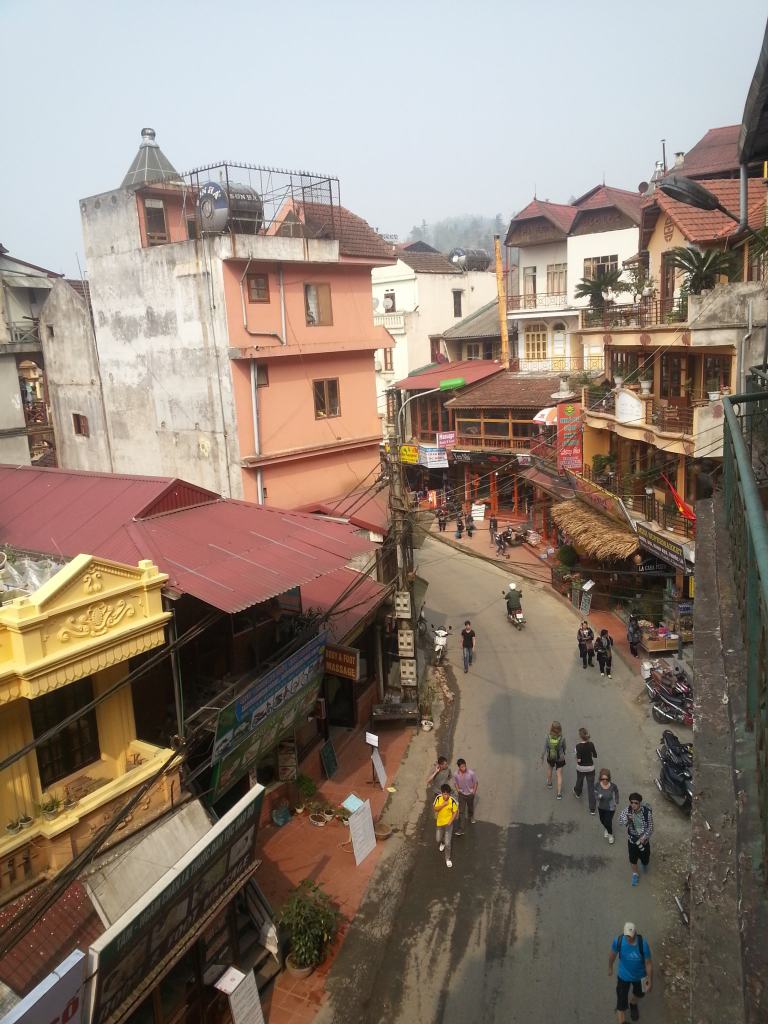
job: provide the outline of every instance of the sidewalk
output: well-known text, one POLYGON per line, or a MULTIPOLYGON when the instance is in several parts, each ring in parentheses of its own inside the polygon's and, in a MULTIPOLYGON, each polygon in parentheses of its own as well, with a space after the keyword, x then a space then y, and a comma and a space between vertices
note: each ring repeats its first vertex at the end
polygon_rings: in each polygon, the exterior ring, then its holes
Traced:
MULTIPOLYGON (((264 1000, 264 1013, 269 1024, 310 1024, 326 997, 325 980, 343 941, 349 922, 356 914, 382 851, 382 842, 357 868, 352 853, 348 827, 335 820, 320 828, 312 826, 306 812, 280 828, 270 824, 261 829, 261 865, 254 876, 276 913, 294 886, 307 877, 319 883, 340 906, 345 922, 327 960, 306 979, 297 979, 285 971, 277 977, 270 993, 264 1000)), ((337 744, 338 769, 333 778, 320 785, 317 800, 325 799, 336 807, 351 793, 371 802, 374 822, 378 821, 390 794, 371 782, 370 748, 365 742, 363 730, 348 735, 344 744, 337 744)), ((413 725, 381 724, 379 735, 379 749, 389 780, 394 778, 415 734, 413 725)))

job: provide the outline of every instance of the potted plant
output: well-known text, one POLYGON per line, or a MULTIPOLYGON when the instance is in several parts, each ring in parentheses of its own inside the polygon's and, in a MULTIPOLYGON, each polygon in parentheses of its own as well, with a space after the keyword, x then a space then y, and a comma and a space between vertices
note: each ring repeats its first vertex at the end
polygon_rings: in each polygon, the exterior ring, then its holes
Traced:
POLYGON ((707 390, 709 401, 718 401, 721 395, 719 378, 710 378, 707 382, 707 390))
POLYGON ((651 369, 644 366, 643 367, 640 372, 639 382, 642 395, 650 396, 653 384, 653 378, 651 369))
POLYGON ((313 780, 305 774, 300 774, 296 780, 296 785, 298 792, 298 799, 295 809, 296 813, 301 814, 304 810, 310 800, 317 792, 317 787, 313 780))
POLYGON ((315 801, 308 804, 310 824, 316 827, 324 827, 326 823, 326 819, 322 811, 322 805, 315 801))
POLYGON ((29 828, 33 823, 33 818, 24 812, 19 816, 19 822, 22 829, 29 828))
POLYGON ((327 824, 332 821, 336 815, 336 810, 334 806, 328 803, 322 809, 323 818, 324 817, 327 824))
POLYGON ((336 810, 336 816, 339 821, 343 824, 349 827, 349 823, 350 813, 346 807, 340 806, 336 810))
POLYGON ((287 932, 290 944, 290 952, 286 959, 286 966, 291 973, 305 978, 324 958, 328 948, 337 934, 341 916, 338 907, 321 887, 309 879, 305 879, 294 890, 278 915, 278 923, 287 932))
POLYGON ((19 819, 14 819, 7 823, 5 831, 9 834, 12 835, 18 834, 22 828, 21 823, 19 819))
POLYGON ((51 821, 55 819, 59 813, 61 808, 61 800, 54 794, 46 793, 42 795, 40 807, 42 815, 45 820, 51 821))
POLYGON ((273 822, 276 826, 281 827, 288 823, 291 817, 290 807, 287 800, 281 800, 272 811, 271 817, 273 822))
POLYGON ((604 476, 607 470, 615 465, 615 455, 611 454, 597 454, 592 457, 592 475, 594 479, 599 479, 604 476))

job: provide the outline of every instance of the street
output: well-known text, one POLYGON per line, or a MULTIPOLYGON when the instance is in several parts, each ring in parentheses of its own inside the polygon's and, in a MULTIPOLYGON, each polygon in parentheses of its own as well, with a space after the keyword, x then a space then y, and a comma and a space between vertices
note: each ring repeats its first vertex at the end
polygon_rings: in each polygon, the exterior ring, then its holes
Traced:
POLYGON ((513 576, 429 538, 420 551, 418 572, 429 581, 427 621, 454 627, 448 653, 449 676, 456 695, 434 733, 418 735, 395 781, 398 789, 383 817, 400 830, 381 862, 328 979, 329 1002, 317 1018, 323 1024, 417 1024, 505 1024, 545 1020, 584 1024, 615 1020, 615 981, 606 974, 610 941, 630 919, 650 943, 656 967, 654 990, 641 1007, 641 1019, 672 1023, 676 1018, 660 967, 662 940, 688 942, 671 897, 688 857, 688 820, 662 798, 653 782, 657 761, 654 750, 662 729, 649 717, 638 677, 615 657, 613 679, 601 678, 596 668, 583 671, 575 640, 579 617, 546 587, 522 581, 527 627, 520 634, 506 622, 501 591, 513 576), (632 889, 624 832, 615 820, 616 844, 608 846, 598 819, 589 815, 586 794, 578 801, 572 792, 575 774, 573 749, 579 726, 587 726, 598 750, 598 765, 611 768, 625 807, 628 793, 637 788, 654 808, 655 828, 650 872, 632 889), (424 781, 437 752, 447 754, 453 768, 460 755, 477 771, 480 780, 475 824, 453 842, 453 869, 447 868, 435 845, 431 810, 424 781), (546 787, 540 756, 550 720, 561 721, 569 748, 561 802, 546 787), (478 658, 466 676, 462 671, 458 633, 467 617, 477 632, 478 658))

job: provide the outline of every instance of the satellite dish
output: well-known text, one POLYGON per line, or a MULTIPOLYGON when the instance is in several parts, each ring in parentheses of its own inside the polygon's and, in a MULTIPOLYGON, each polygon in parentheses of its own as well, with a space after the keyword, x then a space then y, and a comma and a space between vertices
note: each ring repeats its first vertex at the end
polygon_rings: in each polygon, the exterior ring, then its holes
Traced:
POLYGON ((379 309, 380 304, 380 300, 379 298, 374 296, 372 300, 373 307, 374 311, 379 309))
POLYGON ((393 299, 388 295, 384 300, 384 305, 385 311, 391 311, 394 305, 393 299))

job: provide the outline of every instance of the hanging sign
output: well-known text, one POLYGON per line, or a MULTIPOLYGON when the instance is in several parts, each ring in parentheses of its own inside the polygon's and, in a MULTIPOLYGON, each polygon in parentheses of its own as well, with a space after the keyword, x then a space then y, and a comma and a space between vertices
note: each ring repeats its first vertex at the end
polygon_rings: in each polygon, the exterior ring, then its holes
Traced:
POLYGON ((437 446, 440 448, 447 448, 456 444, 456 431, 448 431, 446 432, 438 432, 436 436, 437 446))
POLYGON ((580 402, 562 402, 557 405, 558 470, 567 469, 581 471, 583 467, 582 438, 583 427, 581 414, 582 410, 580 402))
POLYGON ((665 534, 658 533, 639 521, 636 525, 637 536, 641 547, 657 556, 669 565, 684 572, 686 568, 685 548, 681 542, 673 539, 665 534))
POLYGON ((328 643, 325 648, 325 673, 358 682, 360 675, 360 651, 356 649, 328 643))
POLYGON ((404 464, 410 464, 415 465, 419 463, 419 450, 418 446, 405 444, 400 446, 400 462, 404 464))
POLYGON ((448 468, 448 461, 445 449, 435 446, 419 445, 418 452, 418 464, 429 469, 448 468))

